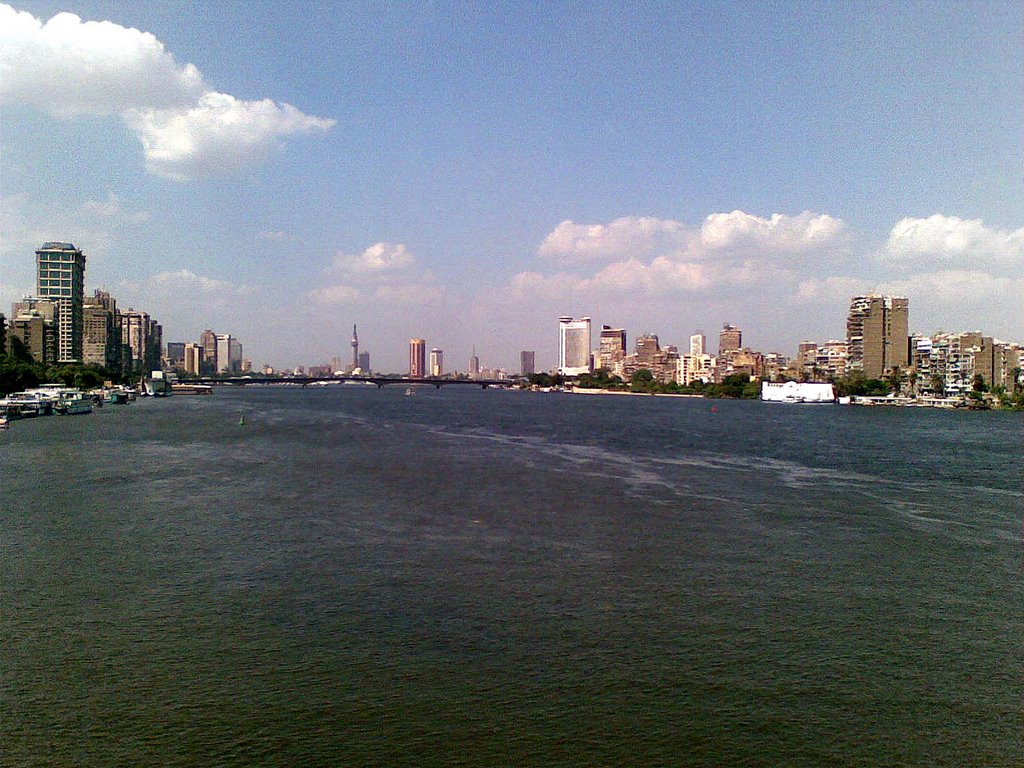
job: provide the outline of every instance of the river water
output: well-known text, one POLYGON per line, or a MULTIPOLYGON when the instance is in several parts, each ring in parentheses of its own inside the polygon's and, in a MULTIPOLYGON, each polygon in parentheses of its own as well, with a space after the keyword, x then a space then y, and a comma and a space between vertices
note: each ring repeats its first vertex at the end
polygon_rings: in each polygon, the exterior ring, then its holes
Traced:
POLYGON ((409 398, 401 388, 251 388, 105 407, 92 415, 16 421, 0 441, 0 764, 14 766, 682 766, 1011 766, 1024 764, 1024 591, 1021 587, 1023 420, 1019 414, 772 404, 422 388, 409 398))

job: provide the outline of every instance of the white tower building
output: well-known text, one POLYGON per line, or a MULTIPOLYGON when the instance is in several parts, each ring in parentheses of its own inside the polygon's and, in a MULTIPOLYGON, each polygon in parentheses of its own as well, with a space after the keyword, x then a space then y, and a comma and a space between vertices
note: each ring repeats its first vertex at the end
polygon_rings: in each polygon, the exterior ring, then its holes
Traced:
POLYGON ((576 376, 591 373, 591 319, 585 316, 576 321, 570 316, 561 316, 559 320, 559 373, 568 376, 576 376))

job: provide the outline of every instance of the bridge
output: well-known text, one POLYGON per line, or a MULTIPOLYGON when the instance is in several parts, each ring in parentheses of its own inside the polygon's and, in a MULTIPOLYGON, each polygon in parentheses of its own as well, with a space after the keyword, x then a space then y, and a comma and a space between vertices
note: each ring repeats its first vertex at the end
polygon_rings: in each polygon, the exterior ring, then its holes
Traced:
POLYGON ((393 376, 294 376, 280 377, 258 376, 204 377, 179 381, 184 384, 229 385, 241 386, 254 385, 299 385, 305 387, 312 384, 327 383, 343 383, 347 382, 373 384, 380 388, 390 384, 396 384, 408 386, 433 386, 438 389, 448 385, 478 386, 484 389, 491 387, 509 387, 515 383, 511 380, 479 379, 456 379, 436 377, 412 378, 393 376))

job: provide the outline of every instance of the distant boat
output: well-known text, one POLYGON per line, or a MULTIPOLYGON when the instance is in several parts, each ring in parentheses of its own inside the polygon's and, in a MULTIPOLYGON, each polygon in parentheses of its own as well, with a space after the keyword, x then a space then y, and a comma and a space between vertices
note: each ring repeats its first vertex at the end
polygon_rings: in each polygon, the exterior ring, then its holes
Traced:
POLYGON ((405 396, 413 396, 414 392, 412 388, 408 386, 405 392, 405 396))
POLYGON ((9 423, 6 416, 0 416, 0 430, 4 430, 8 428, 9 423))
POLYGON ((244 414, 240 415, 240 416, 238 424, 243 427, 245 424, 244 418, 244 414))

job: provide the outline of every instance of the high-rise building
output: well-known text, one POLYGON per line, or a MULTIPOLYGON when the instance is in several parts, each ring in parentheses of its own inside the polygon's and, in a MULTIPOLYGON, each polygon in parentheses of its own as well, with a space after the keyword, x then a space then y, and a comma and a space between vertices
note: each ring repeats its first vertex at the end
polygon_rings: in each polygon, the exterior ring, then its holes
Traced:
POLYGON ((231 356, 232 338, 230 334, 216 334, 216 357, 217 373, 227 373, 231 372, 231 356))
POLYGON ((83 304, 83 363, 99 365, 113 372, 122 372, 122 318, 115 301, 107 291, 96 290, 93 296, 85 298, 83 304))
POLYGON ((476 354, 474 345, 469 362, 469 374, 472 376, 478 376, 480 372, 480 363, 479 358, 476 354))
POLYGON ((597 353, 594 363, 595 367, 599 368, 612 369, 626 357, 626 333, 624 329, 603 325, 600 333, 597 353))
POLYGON ((909 302, 903 297, 866 295, 852 297, 847 322, 848 359, 851 370, 861 370, 867 379, 880 379, 896 367, 907 368, 909 361, 909 343, 908 324, 909 302))
POLYGON ((520 370, 522 376, 531 376, 536 372, 535 359, 535 351, 522 350, 520 354, 521 363, 520 370))
POLYGON ((166 357, 168 361, 172 366, 183 367, 186 342, 168 342, 166 346, 166 357))
POLYGON ((202 345, 194 343, 188 343, 185 345, 184 360, 184 368, 186 373, 199 376, 202 372, 204 356, 204 350, 202 345))
POLYGON ((704 355, 706 350, 706 339, 705 335, 701 333, 690 335, 690 356, 697 357, 704 355))
POLYGON ((152 369, 153 349, 154 341, 151 337, 153 326, 151 319, 147 313, 130 308, 122 314, 122 344, 127 347, 131 357, 131 368, 136 372, 147 372, 152 369))
POLYGON ((352 348, 352 371, 360 367, 359 358, 359 345, 356 325, 354 323, 353 328, 353 335, 350 343, 352 348))
POLYGON ((426 353, 425 340, 418 338, 412 338, 409 343, 409 376, 412 378, 424 378, 426 374, 426 353))
POLYGON ((85 255, 71 243, 57 242, 47 242, 36 251, 37 277, 36 296, 54 301, 57 307, 56 328, 57 362, 82 362, 83 316, 85 255))
POLYGON ((430 375, 434 377, 439 377, 443 375, 443 350, 438 348, 432 348, 430 355, 430 375))
POLYGON ((370 353, 365 351, 359 353, 358 362, 358 367, 364 375, 371 373, 370 362, 370 353))
POLYGON ((199 343, 203 347, 204 353, 203 364, 205 369, 203 373, 214 373, 218 371, 217 360, 217 336, 211 329, 207 329, 201 334, 199 343))
POLYGON ((652 333, 646 333, 638 336, 635 340, 637 361, 640 365, 648 367, 654 362, 656 355, 660 350, 659 339, 657 335, 652 333))
POLYGON ((229 345, 229 371, 232 373, 238 373, 242 371, 243 353, 243 346, 239 340, 232 336, 229 345))
POLYGON ((721 357, 730 352, 736 351, 742 349, 742 330, 726 322, 719 334, 719 356, 721 357))
POLYGON ((56 341, 55 324, 45 316, 41 309, 28 309, 20 311, 16 309, 10 322, 8 343, 13 353, 28 353, 34 361, 49 365, 56 361, 56 341))
POLYGON ((56 300, 31 296, 27 296, 12 304, 12 318, 10 322, 11 342, 11 350, 27 352, 35 361, 48 365, 57 363, 57 319, 59 315, 59 307, 56 300))
POLYGON ((590 350, 591 346, 591 319, 585 316, 576 321, 570 316, 560 316, 559 321, 559 373, 569 376, 577 376, 591 372, 590 350))

